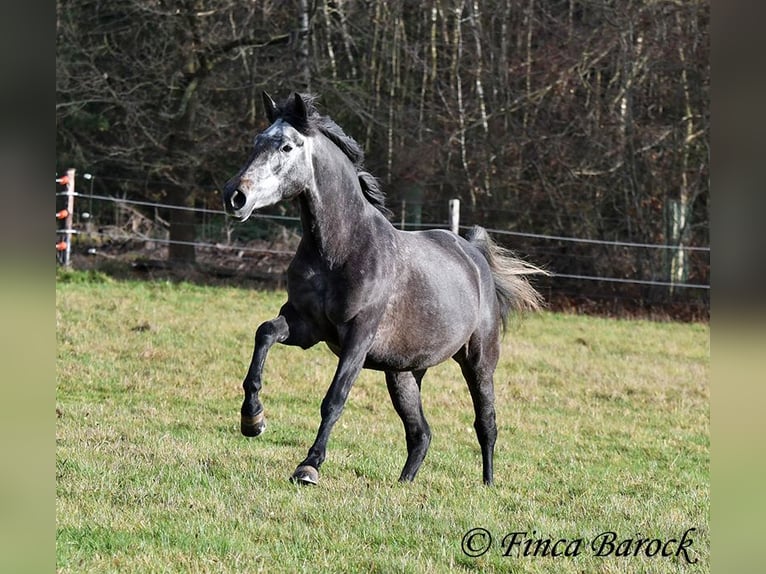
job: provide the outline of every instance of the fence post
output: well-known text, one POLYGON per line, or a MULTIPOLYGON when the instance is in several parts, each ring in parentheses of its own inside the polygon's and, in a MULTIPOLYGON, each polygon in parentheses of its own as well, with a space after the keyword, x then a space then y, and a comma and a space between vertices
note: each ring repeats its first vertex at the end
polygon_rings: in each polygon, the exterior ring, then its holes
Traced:
POLYGON ((456 198, 449 200, 449 219, 450 229, 453 233, 458 234, 459 227, 460 211, 460 200, 456 198))
POLYGON ((67 205, 66 209, 61 211, 56 214, 58 220, 63 214, 64 218, 64 229, 58 232, 64 234, 64 240, 56 244, 57 251, 63 251, 63 265, 70 266, 71 244, 73 233, 73 218, 75 190, 75 169, 69 168, 65 177, 55 180, 66 185, 66 189, 65 194, 67 198, 67 205))
POLYGON ((65 267, 70 265, 73 222, 75 182, 75 168, 71 168, 67 170, 67 187, 66 191, 67 199, 67 209, 68 213, 65 222, 66 246, 64 263, 65 267))

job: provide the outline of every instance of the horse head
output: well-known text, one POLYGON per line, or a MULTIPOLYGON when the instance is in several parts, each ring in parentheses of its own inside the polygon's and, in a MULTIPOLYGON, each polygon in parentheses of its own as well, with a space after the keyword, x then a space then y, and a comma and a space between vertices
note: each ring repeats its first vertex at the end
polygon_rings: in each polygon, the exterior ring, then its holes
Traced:
POLYGON ((283 200, 293 198, 309 188, 313 179, 313 173, 309 137, 300 131, 307 124, 308 116, 306 104, 298 93, 294 93, 284 108, 280 108, 267 93, 263 92, 263 100, 270 126, 255 137, 253 149, 248 160, 238 173, 225 184, 223 191, 223 200, 226 211, 244 222, 255 210, 275 204, 283 200))

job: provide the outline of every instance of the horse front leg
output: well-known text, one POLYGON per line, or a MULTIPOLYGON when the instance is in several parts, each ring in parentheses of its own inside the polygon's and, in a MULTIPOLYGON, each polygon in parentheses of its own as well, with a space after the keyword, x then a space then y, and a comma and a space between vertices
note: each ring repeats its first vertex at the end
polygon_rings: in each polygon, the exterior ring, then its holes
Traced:
POLYGON ((262 433, 266 427, 263 405, 258 397, 262 387, 262 374, 267 354, 271 347, 276 343, 299 346, 305 349, 316 344, 317 339, 309 327, 300 317, 288 301, 282 308, 278 317, 272 320, 261 323, 256 332, 254 349, 250 365, 246 376, 243 382, 244 400, 241 409, 241 431, 244 436, 255 437, 262 433))
POLYGON ((325 459, 327 445, 332 428, 339 419, 351 389, 362 369, 374 336, 374 330, 367 325, 361 329, 351 329, 343 340, 343 344, 338 365, 331 384, 321 404, 321 421, 315 441, 309 450, 306 458, 300 463, 291 477, 292 481, 301 484, 316 485, 319 477, 319 469, 325 459))
POLYGON ((262 387, 262 375, 266 357, 270 349, 275 343, 285 341, 290 333, 288 324, 284 317, 281 315, 274 319, 263 323, 256 330, 254 349, 250 365, 246 376, 243 382, 244 400, 241 409, 241 433, 246 436, 253 437, 260 435, 266 428, 263 406, 259 398, 259 394, 262 387))

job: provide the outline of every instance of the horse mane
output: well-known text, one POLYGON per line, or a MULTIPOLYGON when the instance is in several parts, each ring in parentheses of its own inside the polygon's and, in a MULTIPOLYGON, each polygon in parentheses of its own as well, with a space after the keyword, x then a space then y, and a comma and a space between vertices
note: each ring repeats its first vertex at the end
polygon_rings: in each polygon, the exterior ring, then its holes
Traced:
POLYGON ((283 119, 304 135, 309 135, 315 131, 321 133, 336 145, 349 159, 355 167, 364 197, 386 217, 390 218, 393 214, 385 205, 385 193, 382 189, 377 178, 363 168, 364 153, 360 145, 329 117, 320 114, 315 105, 316 96, 309 94, 299 94, 306 111, 305 116, 296 109, 295 92, 277 106, 277 115, 283 119))

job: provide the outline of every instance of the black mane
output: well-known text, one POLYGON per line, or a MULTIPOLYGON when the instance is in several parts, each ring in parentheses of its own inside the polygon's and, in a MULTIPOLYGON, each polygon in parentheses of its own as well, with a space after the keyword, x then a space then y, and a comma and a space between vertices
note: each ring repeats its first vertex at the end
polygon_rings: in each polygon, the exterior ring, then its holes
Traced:
POLYGON ((385 206, 385 194, 381 188, 377 178, 363 168, 364 153, 360 145, 329 117, 321 115, 314 104, 316 97, 309 94, 300 95, 306 110, 305 117, 297 108, 294 92, 285 100, 277 105, 277 117, 281 118, 287 122, 304 135, 309 135, 313 132, 321 133, 336 145, 349 159, 357 171, 362 191, 366 199, 384 215, 388 218, 392 216, 392 212, 385 206))

